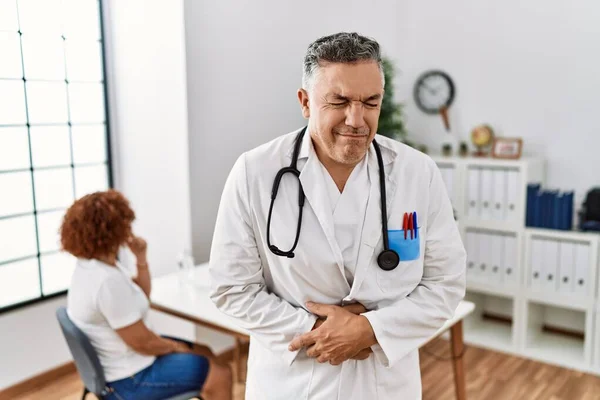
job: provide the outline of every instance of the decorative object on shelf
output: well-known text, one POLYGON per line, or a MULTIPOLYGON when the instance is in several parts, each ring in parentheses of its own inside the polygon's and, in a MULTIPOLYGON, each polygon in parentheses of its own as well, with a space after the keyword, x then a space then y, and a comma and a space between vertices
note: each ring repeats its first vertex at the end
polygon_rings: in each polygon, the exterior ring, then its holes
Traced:
POLYGON ((444 144, 442 147, 442 155, 446 157, 450 157, 452 154, 452 146, 449 144, 444 144))
POLYGON ((522 147, 522 138, 495 138, 492 149, 492 157, 496 158, 511 159, 518 159, 521 157, 522 147))
POLYGON ((439 114, 442 118, 446 131, 450 133, 450 127, 448 115, 448 111, 455 97, 455 87, 453 81, 447 73, 439 70, 430 70, 422 74, 417 80, 415 84, 413 93, 415 101, 419 109, 428 114, 439 114))
POLYGON ((579 213, 580 222, 579 226, 582 231, 600 231, 600 188, 596 187, 587 192, 586 198, 579 213))
POLYGON ((395 74, 394 64, 390 59, 383 57, 382 62, 385 81, 385 89, 382 102, 378 125, 378 133, 382 135, 396 140, 405 142, 406 138, 406 130, 403 118, 403 112, 401 104, 394 102, 394 85, 393 81, 395 74))
POLYGON ((468 144, 464 141, 460 143, 459 151, 459 155, 462 157, 467 157, 468 155, 468 144))
POLYGON ((537 183, 527 184, 526 222, 526 226, 562 230, 572 230, 573 209, 574 191, 560 193, 558 190, 542 190, 541 185, 537 183))
POLYGON ((472 155, 479 157, 484 157, 488 155, 489 149, 493 144, 494 140, 494 132, 490 125, 482 124, 475 127, 471 132, 471 141, 478 150, 472 155))

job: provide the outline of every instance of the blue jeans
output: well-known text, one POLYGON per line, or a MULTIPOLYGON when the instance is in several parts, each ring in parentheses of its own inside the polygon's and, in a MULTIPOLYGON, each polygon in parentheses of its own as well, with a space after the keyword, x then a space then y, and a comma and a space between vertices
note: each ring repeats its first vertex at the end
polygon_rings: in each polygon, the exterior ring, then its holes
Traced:
POLYGON ((161 400, 175 395, 193 391, 200 392, 209 373, 209 362, 207 358, 199 355, 188 353, 173 353, 157 357, 153 364, 130 377, 106 384, 114 390, 104 399, 111 400, 135 400, 139 399, 150 400, 161 400))

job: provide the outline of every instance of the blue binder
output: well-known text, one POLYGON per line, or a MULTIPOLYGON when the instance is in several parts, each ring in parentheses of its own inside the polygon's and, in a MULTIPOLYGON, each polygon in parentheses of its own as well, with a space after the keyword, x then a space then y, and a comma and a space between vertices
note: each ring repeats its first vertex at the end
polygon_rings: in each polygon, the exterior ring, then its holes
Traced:
POLYGON ((552 229, 554 224, 554 207, 556 199, 558 192, 556 191, 546 191, 545 209, 544 224, 544 228, 552 229))
POLYGON ((542 203, 543 193, 542 191, 538 191, 534 196, 533 201, 533 213, 532 226, 535 227, 541 227, 542 219, 542 203))
POLYGON ((526 226, 535 227, 534 223, 535 203, 536 194, 537 195, 541 188, 541 184, 537 184, 528 184, 527 189, 527 193, 526 216, 526 226))
POLYGON ((552 229, 562 229, 562 224, 563 216, 562 212, 565 194, 559 194, 557 193, 554 197, 553 201, 552 214, 552 229))
POLYGON ((570 191, 565 193, 565 198, 563 202, 563 219, 562 217, 563 223, 563 230, 572 230, 572 224, 574 204, 574 192, 570 191))
POLYGON ((551 204, 551 192, 547 191, 543 191, 542 202, 542 217, 541 226, 544 228, 550 228, 551 204))

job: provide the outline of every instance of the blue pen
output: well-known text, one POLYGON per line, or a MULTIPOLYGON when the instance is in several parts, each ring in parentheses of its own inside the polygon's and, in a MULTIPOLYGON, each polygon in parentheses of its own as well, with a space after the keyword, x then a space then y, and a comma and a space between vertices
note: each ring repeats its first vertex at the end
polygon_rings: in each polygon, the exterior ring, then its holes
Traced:
POLYGON ((418 230, 417 219, 417 215, 416 210, 413 214, 413 226, 415 233, 415 238, 419 237, 418 236, 418 230))

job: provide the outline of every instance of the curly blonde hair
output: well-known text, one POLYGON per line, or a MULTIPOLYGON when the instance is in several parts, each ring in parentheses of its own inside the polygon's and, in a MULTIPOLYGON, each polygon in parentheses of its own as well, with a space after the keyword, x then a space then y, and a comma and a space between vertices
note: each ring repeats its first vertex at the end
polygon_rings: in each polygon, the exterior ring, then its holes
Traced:
POLYGON ((117 252, 119 247, 132 235, 131 225, 135 218, 135 213, 130 207, 129 202, 122 193, 113 189, 105 191, 92 193, 82 197, 73 203, 65 213, 60 229, 62 249, 79 258, 93 259, 117 252))

